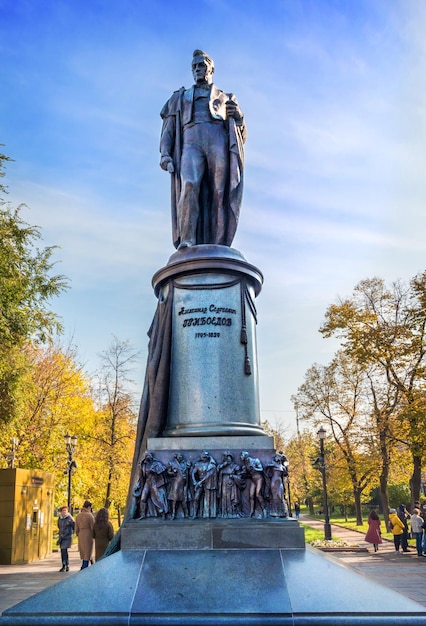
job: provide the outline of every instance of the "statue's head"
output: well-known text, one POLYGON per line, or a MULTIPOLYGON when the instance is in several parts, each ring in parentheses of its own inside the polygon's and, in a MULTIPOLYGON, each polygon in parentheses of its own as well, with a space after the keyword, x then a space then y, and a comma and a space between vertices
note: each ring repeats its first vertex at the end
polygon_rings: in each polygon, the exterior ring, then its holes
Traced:
POLYGON ((202 83, 206 82, 209 84, 211 83, 214 71, 214 61, 203 51, 198 49, 193 52, 192 66, 192 70, 195 82, 198 83, 202 83))

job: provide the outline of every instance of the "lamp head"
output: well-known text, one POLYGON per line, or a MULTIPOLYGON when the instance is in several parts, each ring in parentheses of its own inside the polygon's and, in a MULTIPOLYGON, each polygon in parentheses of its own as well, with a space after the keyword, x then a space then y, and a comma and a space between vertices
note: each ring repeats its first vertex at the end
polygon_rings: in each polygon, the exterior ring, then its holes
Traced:
POLYGON ((324 440, 326 437, 326 430, 321 426, 317 433, 318 436, 320 441, 324 441, 324 440))

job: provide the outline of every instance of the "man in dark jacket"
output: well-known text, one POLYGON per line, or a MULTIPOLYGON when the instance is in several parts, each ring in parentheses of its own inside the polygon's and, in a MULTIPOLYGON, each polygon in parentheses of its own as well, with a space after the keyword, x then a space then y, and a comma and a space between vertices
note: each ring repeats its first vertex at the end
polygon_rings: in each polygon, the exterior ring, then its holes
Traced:
POLYGON ((58 520, 59 537, 58 542, 61 552, 62 566, 59 571, 69 571, 69 559, 68 550, 72 544, 72 539, 74 532, 75 524, 74 520, 70 514, 67 506, 63 506, 60 510, 60 514, 58 520))
POLYGON ((398 507, 397 514, 399 518, 402 522, 404 524, 404 528, 401 539, 401 545, 403 552, 409 552, 408 543, 409 531, 408 524, 408 520, 410 516, 404 504, 400 504, 398 507))

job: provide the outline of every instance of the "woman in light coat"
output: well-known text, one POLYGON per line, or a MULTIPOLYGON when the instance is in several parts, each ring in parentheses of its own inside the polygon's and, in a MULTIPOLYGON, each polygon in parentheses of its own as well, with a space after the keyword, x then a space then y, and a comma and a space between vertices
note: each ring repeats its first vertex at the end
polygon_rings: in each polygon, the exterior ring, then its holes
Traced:
POLYGON ((78 540, 78 547, 82 561, 81 569, 87 568, 92 557, 93 545, 93 537, 94 517, 91 511, 92 507, 91 503, 89 501, 85 501, 83 507, 75 520, 75 529, 78 540))
POLYGON ((410 520, 411 528, 411 532, 413 537, 416 541, 416 547, 418 556, 421 557, 422 555, 422 547, 423 529, 423 525, 424 521, 420 514, 420 510, 417 508, 415 508, 410 520))

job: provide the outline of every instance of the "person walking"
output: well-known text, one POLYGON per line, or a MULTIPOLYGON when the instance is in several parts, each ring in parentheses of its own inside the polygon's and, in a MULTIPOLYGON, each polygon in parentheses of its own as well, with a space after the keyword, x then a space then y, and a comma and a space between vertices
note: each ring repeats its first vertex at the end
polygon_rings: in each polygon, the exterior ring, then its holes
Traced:
POLYGON ((86 500, 80 512, 77 516, 75 522, 75 528, 78 539, 78 547, 82 564, 81 569, 87 568, 92 557, 93 545, 94 537, 93 539, 94 518, 92 511, 92 503, 86 500))
POLYGON ((397 514, 404 526, 403 533, 401 539, 401 545, 403 552, 409 552, 408 543, 409 533, 408 520, 410 519, 410 515, 407 510, 406 506, 403 503, 398 506, 397 514))
POLYGON ((93 531, 93 535, 95 542, 95 561, 98 561, 103 555, 114 535, 114 530, 109 518, 109 512, 107 508, 102 508, 96 513, 93 531))
POLYGON ((412 535, 416 542, 416 547, 418 556, 422 558, 422 550, 423 528, 424 521, 420 514, 420 508, 415 508, 410 520, 411 526, 411 531, 412 535))
POLYGON ((374 552, 378 552, 378 545, 382 543, 382 540, 380 526, 381 522, 377 512, 373 509, 370 513, 368 517, 368 524, 369 528, 365 536, 365 541, 373 544, 374 548, 374 552))
POLYGON ((404 525, 398 516, 395 509, 392 507, 389 511, 389 520, 391 528, 390 528, 393 535, 395 549, 396 553, 400 553, 401 541, 402 536, 404 531, 404 525))
POLYGON ((296 501, 294 505, 296 519, 298 520, 300 516, 300 505, 298 501, 296 501))
POLYGON ((423 530, 422 545, 422 550, 423 556, 426 556, 426 506, 424 503, 421 508, 421 512, 420 514, 423 520, 423 527, 422 525, 423 530))
POLYGON ((58 525, 59 533, 58 544, 60 548, 61 554, 62 566, 59 572, 69 571, 69 559, 68 550, 72 544, 72 539, 74 532, 75 524, 74 520, 70 514, 67 505, 60 508, 60 514, 58 518, 58 525))

